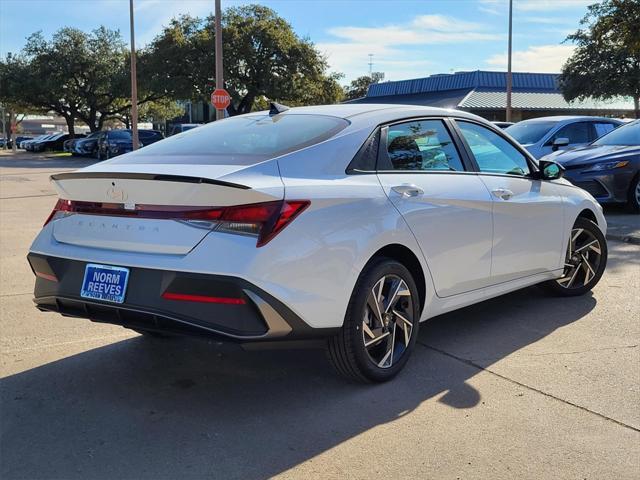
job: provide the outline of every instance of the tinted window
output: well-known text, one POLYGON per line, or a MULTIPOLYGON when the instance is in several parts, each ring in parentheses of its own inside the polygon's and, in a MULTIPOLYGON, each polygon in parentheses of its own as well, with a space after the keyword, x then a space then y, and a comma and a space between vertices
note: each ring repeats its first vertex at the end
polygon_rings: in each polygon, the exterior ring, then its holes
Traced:
POLYGON ((131 138, 131 134, 129 131, 125 130, 116 130, 112 131, 109 131, 107 135, 111 139, 119 139, 130 140, 131 138))
POLYGON ((635 121, 629 124, 621 126, 603 137, 592 143, 595 145, 640 145, 640 121, 635 121))
POLYGON ((475 124, 461 121, 457 121, 463 135, 469 146, 479 167, 480 171, 490 173, 498 173, 522 176, 528 174, 530 170, 525 156, 503 137, 485 127, 475 124))
POLYGON ((617 125, 612 123, 597 122, 593 124, 596 133, 594 138, 598 138, 610 132, 615 129, 617 125))
POLYGON ((411 170, 427 171, 431 170, 460 171, 464 170, 461 160, 449 134, 442 121, 436 120, 422 120, 407 123, 399 124, 388 127, 387 140, 387 154, 389 165, 380 167, 380 169, 411 170))
POLYGON ((542 139, 556 124, 556 122, 542 121, 522 121, 505 129, 505 131, 521 144, 531 144, 536 143, 542 139))
POLYGON ((291 152, 326 140, 345 128, 350 123, 341 118, 331 116, 304 114, 292 114, 287 113, 271 116, 262 114, 232 117, 210 123, 183 133, 174 135, 163 141, 155 143, 120 160, 115 159, 113 163, 150 163, 149 157, 153 156, 153 163, 176 163, 176 156, 192 156, 188 163, 199 164, 231 164, 248 165, 291 152))
POLYGON ((570 144, 588 143, 592 140, 589 122, 576 122, 565 126, 560 129, 554 134, 550 140, 550 144, 558 138, 568 138, 570 144))
POLYGON ((144 138, 148 138, 161 137, 161 133, 156 131, 140 130, 139 132, 139 136, 144 138))

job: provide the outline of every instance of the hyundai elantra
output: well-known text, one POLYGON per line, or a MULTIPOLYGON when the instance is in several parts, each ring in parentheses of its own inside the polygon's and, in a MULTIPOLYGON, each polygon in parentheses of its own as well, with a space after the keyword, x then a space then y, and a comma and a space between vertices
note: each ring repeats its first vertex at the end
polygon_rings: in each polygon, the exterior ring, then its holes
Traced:
POLYGON ((40 310, 121 325, 147 335, 190 334, 267 347, 277 342, 322 344, 337 372, 354 380, 374 382, 389 380, 403 368, 415 347, 420 321, 537 283, 560 296, 585 294, 599 281, 607 262, 606 223, 600 207, 590 195, 562 178, 563 168, 550 160, 538 162, 501 129, 476 116, 458 111, 411 106, 353 104, 292 108, 272 103, 271 109, 216 121, 87 168, 51 176, 60 198, 30 249, 28 260, 36 277, 34 302, 40 310))

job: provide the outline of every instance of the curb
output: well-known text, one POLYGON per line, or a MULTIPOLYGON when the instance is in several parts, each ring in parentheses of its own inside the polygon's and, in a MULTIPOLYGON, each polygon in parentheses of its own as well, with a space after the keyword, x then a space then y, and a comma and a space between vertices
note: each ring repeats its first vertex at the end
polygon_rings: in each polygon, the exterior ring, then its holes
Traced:
POLYGON ((611 240, 638 245, 640 245, 640 237, 634 235, 626 234, 611 234, 607 233, 606 238, 607 240, 611 240))

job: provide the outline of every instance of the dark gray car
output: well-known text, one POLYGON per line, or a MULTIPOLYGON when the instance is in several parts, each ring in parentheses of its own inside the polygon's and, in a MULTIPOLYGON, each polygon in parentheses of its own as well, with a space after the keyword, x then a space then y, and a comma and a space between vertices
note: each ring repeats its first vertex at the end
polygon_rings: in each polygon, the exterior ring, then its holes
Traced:
POLYGON ((588 191, 601 203, 625 203, 632 212, 640 212, 640 120, 636 120, 613 131, 586 146, 568 150, 558 151, 544 157, 545 160, 553 160, 563 165, 566 170, 565 177, 576 185, 588 191))

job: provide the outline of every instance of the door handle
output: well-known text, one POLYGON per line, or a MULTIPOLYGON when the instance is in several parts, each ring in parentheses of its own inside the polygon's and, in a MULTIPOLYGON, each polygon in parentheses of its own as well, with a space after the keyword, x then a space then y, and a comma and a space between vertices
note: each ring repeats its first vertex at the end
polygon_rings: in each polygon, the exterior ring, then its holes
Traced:
POLYGON ((391 187, 390 189, 404 197, 415 197, 424 194, 424 190, 417 186, 412 184, 402 184, 404 185, 399 185, 391 187))
POLYGON ((499 188, 491 190, 494 196, 503 200, 508 200, 512 198, 514 194, 511 190, 504 188, 499 188))

